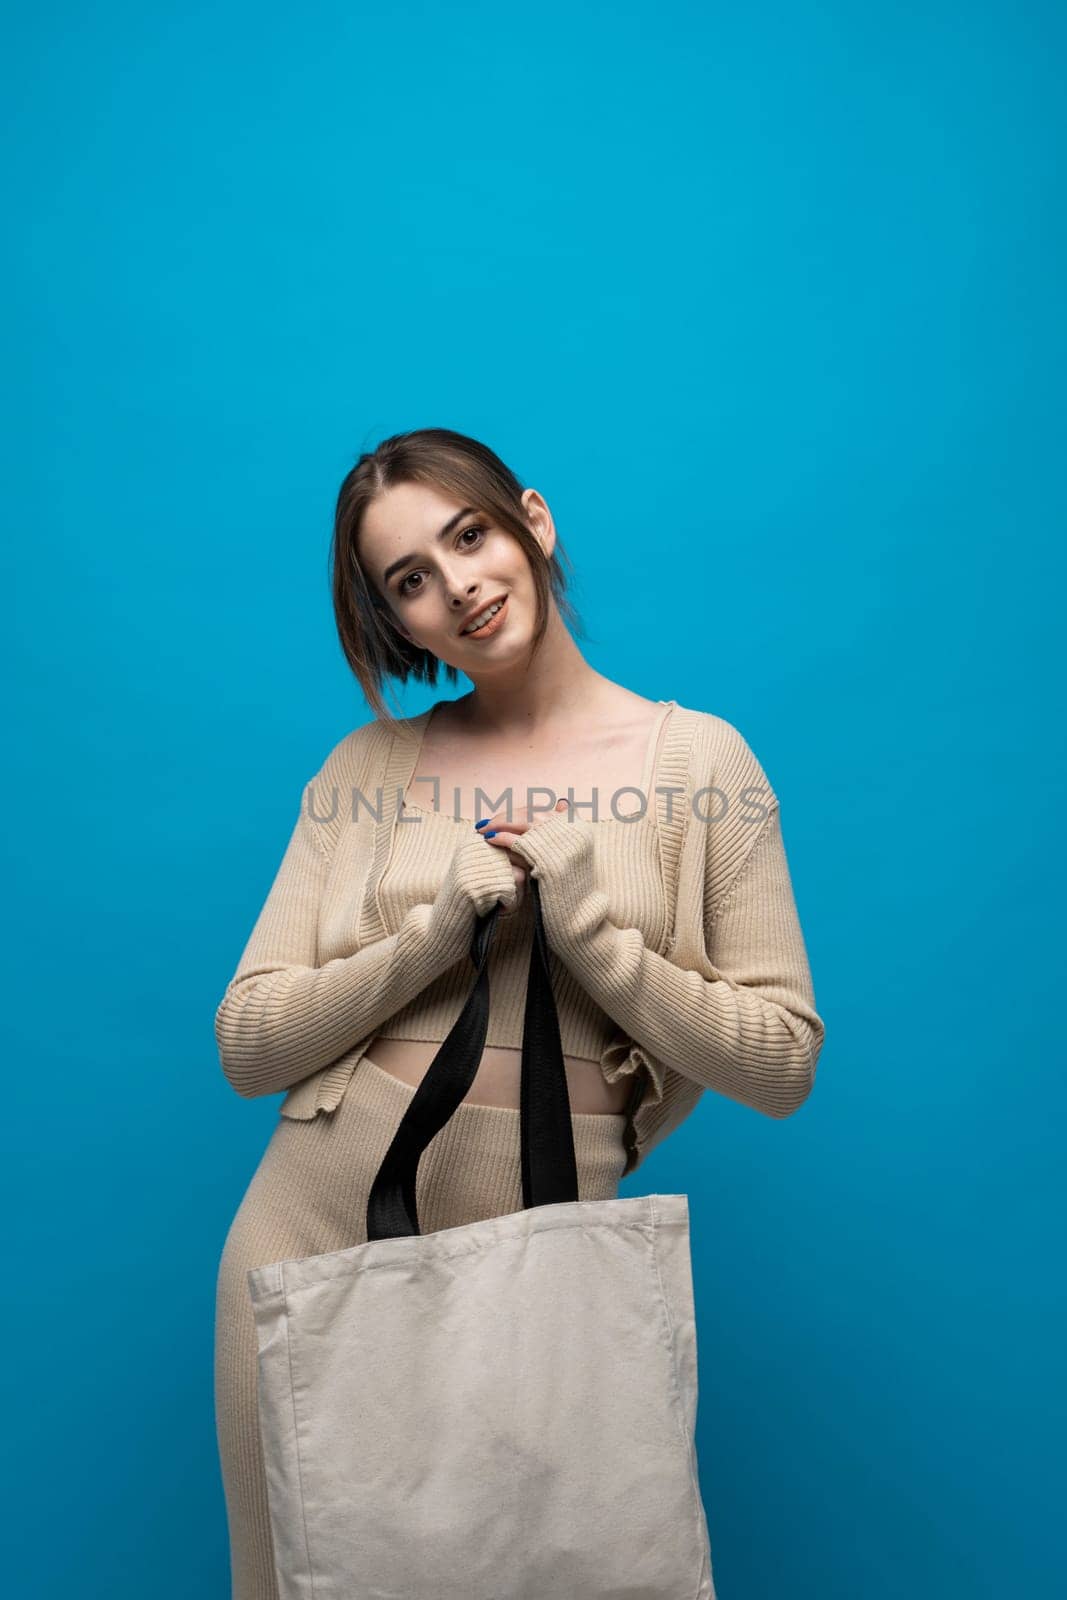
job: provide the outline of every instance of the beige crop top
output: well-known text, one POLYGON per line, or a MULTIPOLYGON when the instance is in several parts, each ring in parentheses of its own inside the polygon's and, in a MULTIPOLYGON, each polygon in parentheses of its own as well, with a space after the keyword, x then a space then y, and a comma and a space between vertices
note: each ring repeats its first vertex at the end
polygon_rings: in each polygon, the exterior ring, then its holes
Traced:
MULTIPOLYGON (((511 848, 538 882, 564 1051, 598 1061, 606 1081, 634 1077, 625 1137, 631 1169, 689 1115, 707 1088, 775 1117, 790 1116, 810 1093, 823 1037, 785 851, 778 799, 752 749, 732 723, 667 700, 646 752, 643 813, 636 821, 550 814, 517 836, 511 848)), ((245 1097, 286 1091, 280 1114, 298 1121, 333 1112, 375 1035, 440 1042, 454 1023, 474 979, 468 951, 476 919, 497 904, 515 905, 515 886, 510 859, 465 821, 406 802, 431 709, 412 718, 364 723, 339 740, 306 786, 287 848, 214 1018, 219 1058, 229 1083, 245 1097)), ((531 900, 500 919, 490 961, 489 1044, 519 1047, 532 926, 531 900)))
MULTIPOLYGON (((628 791, 617 802, 621 815, 596 820, 596 876, 608 897, 610 919, 621 927, 638 927, 650 948, 661 949, 667 922, 656 809, 652 799, 652 780, 665 726, 676 702, 660 701, 665 710, 656 718, 647 746, 643 770, 637 786, 645 803, 628 791)), ((433 900, 459 836, 473 834, 473 819, 456 818, 453 812, 426 810, 405 799, 397 823, 391 856, 379 885, 378 900, 387 932, 394 934, 413 905, 433 900)), ((486 1045, 520 1048, 533 927, 532 900, 527 894, 517 911, 499 919, 489 962, 490 1007, 486 1045)), ((381 1037, 437 1042, 445 1039, 471 990, 472 966, 464 950, 452 966, 378 1029, 381 1037)), ((549 965, 564 1054, 601 1062, 618 1028, 550 948, 549 965)))

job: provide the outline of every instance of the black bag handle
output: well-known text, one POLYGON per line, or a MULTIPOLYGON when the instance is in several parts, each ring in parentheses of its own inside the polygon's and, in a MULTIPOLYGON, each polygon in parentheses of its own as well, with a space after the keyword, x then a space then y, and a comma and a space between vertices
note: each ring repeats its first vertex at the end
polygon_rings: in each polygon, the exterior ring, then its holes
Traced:
MULTIPOLYGON (((415 1181, 421 1154, 454 1113, 474 1082, 484 1049, 489 1010, 488 960, 501 910, 499 902, 476 923, 469 951, 476 973, 470 996, 411 1099, 372 1185, 367 1205, 367 1240, 419 1234, 415 1181)), ((579 1200, 569 1096, 555 1000, 551 985, 538 879, 526 880, 535 915, 523 1026, 520 1102, 523 1207, 579 1200)))

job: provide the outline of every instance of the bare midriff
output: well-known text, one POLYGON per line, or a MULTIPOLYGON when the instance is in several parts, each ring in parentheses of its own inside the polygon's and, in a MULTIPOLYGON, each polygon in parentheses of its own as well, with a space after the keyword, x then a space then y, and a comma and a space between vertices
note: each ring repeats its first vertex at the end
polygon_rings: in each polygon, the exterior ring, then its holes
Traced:
MULTIPOLYGON (((596 791, 598 814, 607 814, 613 790, 628 790, 619 810, 632 811, 636 799, 627 787, 634 784, 653 802, 652 783, 669 710, 676 702, 648 702, 632 695, 613 718, 602 718, 592 730, 586 725, 569 737, 563 733, 541 751, 517 746, 513 751, 495 749, 490 761, 484 747, 465 740, 446 703, 432 715, 408 784, 408 803, 420 809, 434 782, 443 799, 440 809, 455 817, 456 802, 473 805, 475 790, 469 779, 475 771, 485 792, 496 794, 513 784, 516 795, 525 793, 527 786, 556 782, 555 792, 565 794, 571 785, 578 800, 589 800, 596 791)), ((632 1074, 608 1083, 597 1060, 564 1055, 571 1112, 577 1114, 624 1114, 636 1086, 632 1074)), ((520 1102, 521 1048, 486 1046, 466 1102, 517 1109, 520 1102)), ((377 1036, 365 1052, 378 1067, 417 1088, 441 1043, 377 1036)))
MULTIPOLYGON (((611 1084, 604 1078, 598 1062, 574 1056, 564 1056, 571 1113, 618 1114, 624 1112, 635 1085, 631 1075, 611 1084)), ((488 1045, 483 1051, 478 1071, 465 1100, 473 1104, 491 1105, 517 1109, 520 1102, 521 1049, 488 1045)), ((378 1067, 417 1088, 440 1047, 440 1043, 378 1036, 365 1053, 378 1067)))

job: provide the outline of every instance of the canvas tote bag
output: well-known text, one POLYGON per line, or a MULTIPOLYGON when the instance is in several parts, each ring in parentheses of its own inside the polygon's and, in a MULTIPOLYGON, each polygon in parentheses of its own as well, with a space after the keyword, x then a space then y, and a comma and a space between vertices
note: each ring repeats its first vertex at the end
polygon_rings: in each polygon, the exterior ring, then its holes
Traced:
POLYGON ((521 1059, 520 1121, 523 1210, 422 1235, 415 1205, 418 1159, 472 1086, 488 1024, 488 959, 500 905, 478 920, 469 951, 477 974, 468 1001, 412 1098, 369 1192, 366 1242, 343 1250, 261 1266, 247 1272, 257 1328, 259 1409, 280 1600, 716 1600, 696 1456, 697 1354, 687 1196, 675 1193, 580 1202, 567 1085, 537 879, 527 879, 535 913, 521 1059))

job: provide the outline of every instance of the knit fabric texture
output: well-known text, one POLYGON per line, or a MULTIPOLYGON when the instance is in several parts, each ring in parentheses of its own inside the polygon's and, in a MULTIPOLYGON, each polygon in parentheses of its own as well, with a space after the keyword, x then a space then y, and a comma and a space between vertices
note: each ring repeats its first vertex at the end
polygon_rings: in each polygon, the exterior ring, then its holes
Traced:
MULTIPOLYGON (((416 1089, 378 1067, 369 1051, 360 1060, 334 1113, 305 1120, 279 1119, 229 1229, 220 1260, 217 1283, 214 1374, 217 1438, 227 1511, 231 1564, 230 1600, 278 1600, 266 1467, 258 1413, 258 1340, 247 1279, 249 1269, 272 1262, 344 1250, 366 1241, 367 1206, 371 1187, 416 1089)), ((463 1101, 425 1150, 418 1165, 415 1195, 420 1229, 424 1234, 523 1209, 519 1111, 463 1101)), ((579 1200, 615 1199, 625 1160, 621 1114, 577 1114, 572 1117, 579 1200)))
MULTIPOLYGON (((667 701, 650 746, 641 796, 626 795, 628 815, 584 816, 581 807, 547 814, 515 839, 513 851, 537 878, 564 1053, 597 1060, 606 1079, 635 1078, 624 1127, 628 1174, 689 1115, 707 1088, 777 1118, 793 1113, 811 1092, 826 1028, 818 1012, 783 839, 779 801, 749 743, 727 719, 667 701)), ((478 917, 498 902, 514 909, 516 889, 507 855, 476 833, 471 820, 420 809, 408 794, 432 708, 412 718, 364 723, 338 741, 304 789, 295 825, 269 893, 215 1015, 215 1033, 222 1069, 235 1091, 248 1097, 286 1091, 281 1115, 301 1121, 334 1112, 362 1056, 376 1036, 443 1041, 474 981, 468 946, 478 917)), ((532 927, 531 895, 499 922, 490 962, 489 1045, 520 1046, 532 927)))

